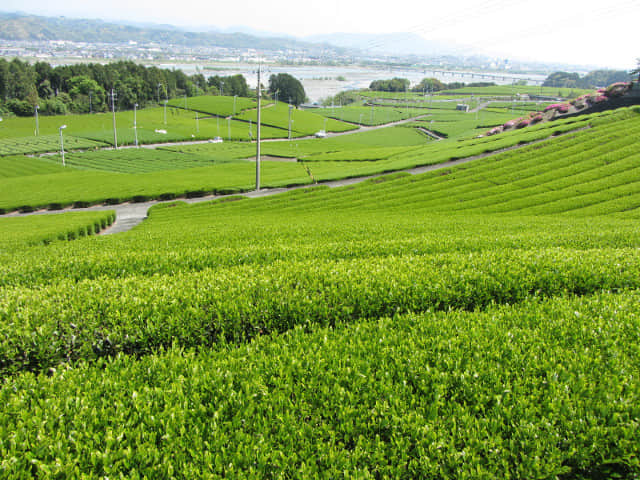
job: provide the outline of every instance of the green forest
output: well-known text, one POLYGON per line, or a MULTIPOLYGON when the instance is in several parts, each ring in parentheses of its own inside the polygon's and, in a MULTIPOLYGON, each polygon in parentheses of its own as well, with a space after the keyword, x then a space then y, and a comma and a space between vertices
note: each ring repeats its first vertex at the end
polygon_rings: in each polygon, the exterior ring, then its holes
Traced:
POLYGON ((223 77, 217 76, 206 78, 201 74, 188 75, 180 70, 143 66, 130 61, 121 61, 104 65, 95 63, 76 65, 53 66, 45 62, 37 62, 33 65, 19 59, 7 60, 0 57, 0 112, 11 112, 19 116, 32 116, 37 105, 40 114, 49 115, 108 111, 111 107, 110 91, 114 90, 116 94, 116 109, 133 109, 135 104, 142 107, 176 97, 215 94, 246 96, 250 94, 246 81, 242 75, 223 77))

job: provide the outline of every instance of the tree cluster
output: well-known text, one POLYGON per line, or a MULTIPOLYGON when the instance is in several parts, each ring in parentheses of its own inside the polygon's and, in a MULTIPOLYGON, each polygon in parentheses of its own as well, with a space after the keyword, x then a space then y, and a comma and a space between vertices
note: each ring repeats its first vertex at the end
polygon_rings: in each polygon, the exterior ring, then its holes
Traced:
POLYGON ((33 115, 35 106, 39 106, 39 112, 43 114, 85 113, 105 111, 111 108, 110 91, 114 90, 116 94, 116 108, 121 110, 132 109, 135 103, 141 107, 175 97, 200 95, 209 93, 220 94, 219 86, 223 81, 231 89, 224 94, 247 96, 249 92, 244 78, 240 75, 229 77, 211 77, 207 80, 201 73, 189 76, 180 70, 167 70, 156 67, 146 67, 127 60, 104 65, 92 63, 88 64, 68 65, 53 67, 45 62, 38 62, 32 65, 17 59, 9 61, 0 58, 0 110, 9 111, 21 116, 33 115))
POLYGON ((543 84, 546 87, 571 88, 581 88, 588 89, 592 88, 605 87, 614 83, 630 81, 630 75, 627 71, 604 70, 595 70, 581 77, 578 73, 572 73, 559 71, 553 73, 548 76, 543 84))
POLYGON ((223 77, 217 75, 208 78, 207 83, 209 89, 212 94, 218 94, 222 95, 248 97, 251 95, 246 80, 243 75, 239 74, 233 76, 223 77))
POLYGON ((395 77, 395 78, 388 80, 375 80, 370 83, 369 89, 373 91, 390 92, 400 92, 408 90, 410 82, 408 79, 395 77))
POLYGON ((307 99, 305 91, 300 81, 291 75, 286 73, 282 73, 270 76, 269 81, 268 93, 272 98, 276 96, 283 101, 286 101, 296 106, 296 107, 305 102, 307 99))
MULTIPOLYGON (((436 92, 444 90, 449 90, 458 89, 466 87, 482 87, 495 86, 496 84, 492 82, 484 82, 466 83, 460 82, 444 83, 435 78, 423 78, 418 84, 411 88, 411 92, 436 92)), ((410 83, 408 79, 400 78, 394 78, 390 80, 378 80, 371 82, 369 89, 374 91, 401 92, 407 90, 410 83)))

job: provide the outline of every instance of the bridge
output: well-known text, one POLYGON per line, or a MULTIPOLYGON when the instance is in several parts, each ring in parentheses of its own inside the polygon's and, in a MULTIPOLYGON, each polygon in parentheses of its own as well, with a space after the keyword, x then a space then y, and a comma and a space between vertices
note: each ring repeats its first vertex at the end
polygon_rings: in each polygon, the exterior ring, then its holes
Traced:
POLYGON ((424 74, 440 75, 444 77, 447 75, 462 77, 469 77, 473 79, 477 78, 483 80, 490 80, 507 82, 511 81, 514 83, 522 80, 526 80, 528 84, 540 85, 544 84, 544 80, 512 75, 492 73, 483 73, 459 71, 435 70, 427 69, 429 70, 424 70, 424 74))

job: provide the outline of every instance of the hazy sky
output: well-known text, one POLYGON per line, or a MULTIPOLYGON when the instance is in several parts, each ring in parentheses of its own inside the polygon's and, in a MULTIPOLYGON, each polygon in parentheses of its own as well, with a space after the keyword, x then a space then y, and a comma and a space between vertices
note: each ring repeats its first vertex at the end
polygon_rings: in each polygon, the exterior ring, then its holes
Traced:
POLYGON ((640 0, 589 1, 579 0, 460 0, 448 1, 411 0, 400 2, 373 0, 266 0, 213 1, 183 0, 179 2, 163 0, 111 0, 104 2, 81 0, 3 0, 1 10, 6 11, 21 11, 37 14, 161 23, 183 26, 208 26, 225 28, 242 25, 265 31, 285 33, 297 36, 339 32, 370 33, 411 32, 419 34, 428 40, 449 41, 471 46, 477 51, 507 57, 576 64, 586 64, 626 69, 634 68, 640 53, 637 37, 640 26, 640 0))

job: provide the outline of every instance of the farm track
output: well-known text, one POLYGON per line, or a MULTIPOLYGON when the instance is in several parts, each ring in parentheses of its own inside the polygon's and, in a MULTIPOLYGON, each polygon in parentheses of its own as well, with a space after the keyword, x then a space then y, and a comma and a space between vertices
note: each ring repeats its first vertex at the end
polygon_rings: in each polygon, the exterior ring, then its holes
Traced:
POLYGON ((551 139, 585 130, 591 127, 584 127, 555 136, 517 145, 490 152, 468 157, 448 161, 441 163, 388 172, 372 175, 321 182, 312 185, 308 184, 277 188, 264 189, 229 195, 211 195, 194 198, 179 198, 164 201, 158 200, 136 203, 127 203, 115 205, 99 205, 83 208, 68 208, 61 210, 43 210, 26 213, 11 213, 0 216, 1 217, 16 217, 36 215, 56 214, 68 211, 92 211, 115 210, 116 214, 116 220, 111 226, 102 231, 99 235, 122 233, 130 230, 147 218, 149 208, 155 205, 180 201, 191 204, 204 202, 238 195, 250 198, 259 198, 316 186, 326 186, 330 188, 335 188, 353 185, 376 178, 384 177, 397 173, 406 173, 412 175, 416 175, 434 171, 446 169, 509 151, 516 150, 547 141, 551 139))

